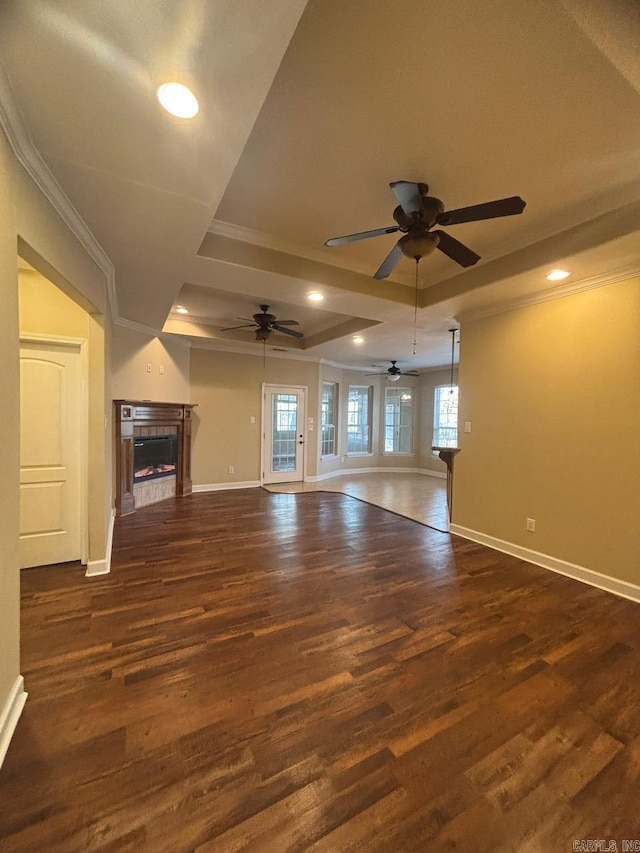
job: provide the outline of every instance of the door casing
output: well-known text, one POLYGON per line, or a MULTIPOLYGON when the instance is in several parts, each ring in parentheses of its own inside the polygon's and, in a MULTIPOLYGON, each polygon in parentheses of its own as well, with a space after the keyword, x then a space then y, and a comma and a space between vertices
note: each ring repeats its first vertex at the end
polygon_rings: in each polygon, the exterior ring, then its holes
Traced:
POLYGON ((260 481, 261 485, 265 483, 265 478, 268 450, 266 440, 266 421, 271 415, 267 405, 267 392, 284 392, 293 391, 302 395, 302 410, 298 424, 302 424, 302 428, 297 431, 302 432, 303 438, 302 471, 301 482, 306 481, 307 463, 307 426, 308 386, 286 385, 271 383, 263 383, 262 388, 261 444, 260 469, 260 481))
POLYGON ((88 495, 88 343, 86 339, 52 335, 41 335, 33 333, 21 333, 19 338, 20 344, 40 344, 44 346, 49 345, 79 350, 80 368, 79 412, 80 426, 80 469, 79 474, 80 530, 81 563, 86 566, 89 556, 88 513, 87 501, 88 495))

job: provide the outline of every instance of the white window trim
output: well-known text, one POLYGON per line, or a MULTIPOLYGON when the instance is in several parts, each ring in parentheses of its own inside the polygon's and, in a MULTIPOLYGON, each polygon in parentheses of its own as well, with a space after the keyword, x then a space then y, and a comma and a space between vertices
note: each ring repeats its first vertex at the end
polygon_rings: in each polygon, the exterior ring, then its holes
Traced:
MULTIPOLYGON (((416 429, 417 407, 415 404, 416 400, 416 389, 412 386, 402 386, 411 392, 412 396, 412 413, 411 436, 412 451, 387 451, 384 449, 386 420, 385 414, 386 406, 386 392, 387 388, 384 389, 381 407, 382 413, 382 431, 381 436, 382 450, 380 455, 387 456, 411 458, 415 458, 417 454, 415 450, 416 438, 416 429)), ((394 386, 391 390, 400 390, 394 386)))
MULTIPOLYGON (((434 412, 432 420, 432 444, 434 440, 433 433, 436 429, 435 424, 435 417, 437 412, 436 405, 436 392, 442 388, 449 388, 454 387, 458 389, 458 396, 459 394, 459 385, 455 382, 452 387, 451 383, 442 383, 435 386, 433 392, 433 396, 434 412)), ((459 420, 459 407, 458 410, 458 419, 456 443, 459 444, 460 427, 459 420)), ((439 450, 432 450, 432 457, 439 457, 439 450)), ((459 405, 459 395, 458 397, 458 407, 459 405)))
POLYGON ((373 428, 374 400, 374 387, 371 385, 350 384, 347 385, 345 437, 346 445, 345 457, 371 457, 375 455, 373 451, 373 442, 374 432, 373 428), (349 397, 351 388, 367 389, 368 404, 367 423, 369 449, 365 451, 348 451, 349 441, 349 397))
POLYGON ((321 385, 319 427, 319 432, 320 462, 334 460, 340 458, 339 447, 339 391, 340 393, 339 383, 331 380, 322 380, 321 385), (334 449, 332 453, 328 454, 322 454, 323 434, 322 411, 322 400, 325 384, 331 384, 334 388, 333 396, 334 410, 334 421, 331 425, 334 430, 334 440, 333 438, 334 449))

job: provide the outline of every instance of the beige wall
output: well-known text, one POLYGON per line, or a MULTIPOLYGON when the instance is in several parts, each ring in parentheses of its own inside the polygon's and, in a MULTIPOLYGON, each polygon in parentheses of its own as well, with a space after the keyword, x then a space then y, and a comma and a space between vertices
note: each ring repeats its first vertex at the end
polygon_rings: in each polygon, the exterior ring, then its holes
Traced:
MULTIPOLYGON (((67 292, 76 296, 86 308, 100 314, 106 307, 106 290, 104 276, 16 160, 4 135, 0 133, 0 286, 2 290, 2 314, 0 318, 0 355, 2 366, 3 404, 7 412, 19 413, 19 311, 17 257, 18 253, 67 292)), ((0 424, 0 444, 2 448, 3 488, 0 493, 0 676, 0 713, 19 675, 19 421, 7 416, 0 424)), ((90 543, 90 558, 103 558, 106 526, 111 503, 111 481, 106 475, 109 451, 105 445, 105 401, 108 390, 103 368, 99 377, 102 393, 90 412, 90 428, 94 432, 93 457, 93 489, 90 495, 90 515, 97 525, 90 543)), ((95 316, 88 321, 100 338, 99 353, 95 352, 94 365, 98 373, 105 348, 103 320, 95 316)))
POLYGON ((416 379, 409 377, 403 383, 415 389, 416 397, 416 425, 415 432, 416 452, 412 455, 384 455, 381 451, 382 443, 384 378, 366 377, 364 373, 305 361, 267 358, 265 368, 261 357, 220 352, 194 348, 191 353, 191 400, 194 404, 193 481, 196 485, 256 481, 260 479, 261 464, 261 392, 263 383, 309 387, 307 416, 314 419, 314 428, 306 436, 307 462, 305 476, 313 477, 345 469, 380 467, 417 468, 419 455, 419 396, 416 379), (373 431, 372 454, 361 455, 347 455, 347 398, 349 384, 373 386, 373 431), (338 453, 335 459, 319 460, 320 388, 323 381, 337 382, 339 386, 338 425, 338 453), (229 475, 228 466, 234 467, 234 473, 229 475))
POLYGON ((197 485, 255 481, 260 480, 262 383, 308 387, 308 417, 314 417, 314 430, 307 433, 307 475, 316 475, 317 434, 318 364, 309 362, 267 358, 265 368, 262 357, 195 349, 191 352, 191 402, 197 405, 194 410, 192 466, 193 483, 197 485), (234 474, 229 474, 228 466, 234 467, 234 474))
POLYGON ((461 451, 456 460, 453 523, 624 580, 640 584, 640 402, 640 280, 636 278, 463 325, 460 376, 461 400, 460 422, 472 421, 472 434, 460 433, 461 451), (536 518, 536 533, 525 530, 525 518, 536 518))
POLYGON ((115 324, 112 329, 111 368, 112 393, 114 399, 149 400, 156 402, 190 402, 190 348, 183 343, 151 336, 144 332, 115 324), (147 372, 147 364, 151 364, 151 371, 147 372), (164 368, 164 374, 159 371, 164 368))
MULTIPOLYGON (((9 417, 0 418, 0 446, 2 450, 3 487, 0 491, 0 594, 0 713, 4 710, 6 702, 19 674, 19 559, 18 553, 19 533, 19 433, 17 421, 9 417)), ((2 290, 2 311, 0 315, 0 363, 2 367, 2 399, 5 412, 19 412, 19 343, 17 265, 17 201, 12 176, 15 162, 3 137, 0 133, 0 215, 2 222, 0 229, 0 286, 2 290)))
POLYGON ((89 331, 88 313, 78 305, 57 287, 35 270, 20 269, 18 274, 19 286, 19 314, 20 332, 45 335, 51 335, 87 339, 89 331))

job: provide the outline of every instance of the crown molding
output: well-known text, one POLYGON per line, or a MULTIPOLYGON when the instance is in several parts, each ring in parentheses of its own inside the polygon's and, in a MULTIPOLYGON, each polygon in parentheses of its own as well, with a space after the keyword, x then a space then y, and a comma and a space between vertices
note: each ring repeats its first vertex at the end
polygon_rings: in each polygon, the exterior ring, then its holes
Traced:
POLYGON ((171 341, 191 349, 192 342, 184 337, 174 333, 170 333, 155 329, 151 327, 120 317, 113 319, 114 324, 138 332, 164 340, 171 341))
MULTIPOLYGON (((303 258, 312 261, 366 275, 371 277, 371 267, 367 264, 356 262, 350 262, 348 266, 337 262, 338 255, 332 255, 325 251, 311 249, 291 241, 281 239, 272 235, 221 220, 214 219, 208 228, 208 232, 218 236, 254 245, 267 249, 303 258)), ((400 284, 413 286, 413 277, 401 277, 396 273, 390 280, 400 284)))
POLYGON ((614 284, 640 275, 640 265, 634 265, 562 285, 557 285, 551 289, 518 298, 496 305, 471 310, 467 312, 462 312, 458 315, 460 323, 473 321, 534 305, 570 296, 579 293, 614 284))
MULTIPOLYGON (((263 347, 258 343, 241 342, 236 340, 222 340, 211 338, 191 337, 190 342, 192 350, 207 350, 249 355, 262 359, 263 355, 263 347)), ((273 358, 288 359, 316 363, 320 361, 319 357, 310 355, 298 350, 292 350, 280 351, 280 347, 274 347, 268 344, 266 348, 266 358, 273 358)), ((170 337, 175 337, 180 333, 165 333, 170 337)))
POLYGON ((354 372, 360 372, 365 373, 371 370, 371 366, 367 367, 363 366, 356 366, 324 358, 320 358, 318 362, 322 365, 354 372))
POLYGON ((47 199, 95 263, 105 276, 108 298, 112 319, 116 320, 118 316, 114 266, 42 158, 32 140, 13 93, 9 77, 4 67, 0 63, 0 124, 15 156, 35 184, 47 199))

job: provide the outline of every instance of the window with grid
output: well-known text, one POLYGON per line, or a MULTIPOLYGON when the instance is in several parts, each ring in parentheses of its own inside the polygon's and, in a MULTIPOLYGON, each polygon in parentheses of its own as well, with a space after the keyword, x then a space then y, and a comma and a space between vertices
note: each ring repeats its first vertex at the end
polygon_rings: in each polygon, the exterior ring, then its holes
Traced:
POLYGON ((434 398, 434 408, 433 445, 440 447, 457 447, 458 435, 458 386, 444 385, 435 387, 434 398))
POLYGON ((296 471, 296 437, 298 410, 298 395, 280 394, 274 394, 272 433, 272 472, 296 471))
POLYGON ((371 399, 372 386, 349 386, 347 417, 347 454, 367 453, 371 452, 371 426, 370 421, 371 399))
POLYGON ((323 382, 322 387, 321 410, 321 456, 331 456, 336 455, 336 431, 337 409, 337 383, 323 382))
POLYGON ((385 392, 385 420, 384 449, 385 453, 411 453, 413 441, 413 390, 409 388, 386 387, 385 392))

